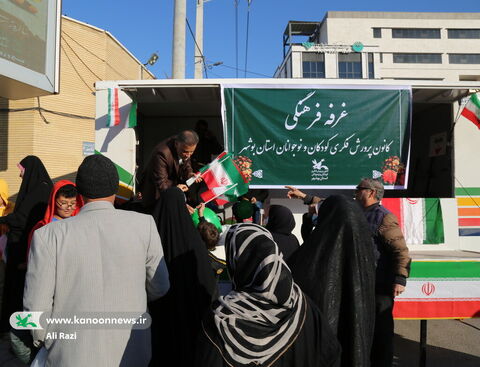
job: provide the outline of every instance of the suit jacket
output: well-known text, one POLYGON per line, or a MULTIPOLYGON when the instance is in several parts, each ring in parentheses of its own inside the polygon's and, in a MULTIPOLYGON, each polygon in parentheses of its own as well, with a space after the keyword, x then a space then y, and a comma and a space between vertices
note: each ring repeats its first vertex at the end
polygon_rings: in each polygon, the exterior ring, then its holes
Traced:
POLYGON ((152 206, 159 197, 161 192, 176 185, 185 183, 187 179, 194 175, 190 160, 188 160, 181 165, 179 163, 179 158, 176 151, 175 144, 175 137, 171 137, 155 146, 144 173, 143 182, 140 184, 143 200, 146 206, 152 206))
MULTIPOLYGON (((158 299, 168 291, 169 279, 159 235, 153 217, 142 214, 115 209, 110 202, 98 201, 86 204, 77 216, 48 224, 34 233, 30 255, 24 295, 24 310, 29 311, 41 311, 48 317, 88 318, 138 317, 147 311, 147 301, 158 299)), ((33 330, 33 336, 37 345, 43 340, 48 351, 47 366, 113 366, 147 366, 151 356, 150 329, 133 330, 131 325, 119 327, 103 325, 87 329, 83 325, 43 324, 44 330, 33 330), (76 340, 63 340, 60 333, 75 334, 76 340)))

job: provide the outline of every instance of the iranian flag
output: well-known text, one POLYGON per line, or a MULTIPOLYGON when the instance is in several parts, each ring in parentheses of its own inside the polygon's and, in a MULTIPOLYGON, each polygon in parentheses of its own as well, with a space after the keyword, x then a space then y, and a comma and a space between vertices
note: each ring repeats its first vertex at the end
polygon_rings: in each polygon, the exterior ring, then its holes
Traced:
POLYGON ((245 180, 240 171, 233 161, 232 155, 224 152, 208 165, 204 167, 200 170, 200 174, 209 190, 200 195, 202 199, 206 202, 217 200, 217 205, 223 205, 227 202, 236 200, 237 197, 245 194, 248 190, 248 185, 245 180))
POLYGON ((137 103, 136 101, 132 101, 130 104, 130 107, 128 116, 125 127, 130 128, 136 127, 137 125, 137 103))
POLYGON ((405 238, 407 244, 435 244, 444 243, 444 236, 443 219, 440 201, 438 198, 386 198, 382 200, 382 205, 396 215, 405 238))
POLYGON ((473 122, 480 130, 480 98, 479 93, 476 93, 471 95, 469 100, 463 109, 461 113, 461 115, 473 122))
POLYGON ((234 185, 229 185, 231 186, 221 187, 215 187, 205 192, 200 195, 203 201, 207 203, 214 200, 217 205, 224 205, 236 199, 236 197, 232 197, 226 194, 231 190, 234 189, 234 185))
POLYGON ((128 128, 134 128, 137 124, 137 102, 133 101, 127 105, 121 107, 123 111, 128 111, 128 115, 122 114, 120 110, 119 97, 119 88, 108 88, 108 102, 107 123, 106 127, 112 127, 120 125, 121 121, 124 121, 123 127, 128 128))
POLYGON ((120 120, 119 99, 119 94, 118 96, 119 91, 118 88, 108 88, 108 104, 107 123, 106 127, 111 127, 116 126, 120 124, 120 120))
POLYGON ((438 319, 445 318, 458 319, 478 317, 480 308, 480 262, 465 260, 422 260, 412 262, 410 275, 405 292, 395 298, 394 317, 398 319, 438 319))

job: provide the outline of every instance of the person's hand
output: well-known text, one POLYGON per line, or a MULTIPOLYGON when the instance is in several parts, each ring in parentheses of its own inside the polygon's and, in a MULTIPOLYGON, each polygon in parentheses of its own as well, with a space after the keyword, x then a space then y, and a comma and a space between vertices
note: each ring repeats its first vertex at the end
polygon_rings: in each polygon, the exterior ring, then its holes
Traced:
POLYGON ((308 213, 313 214, 311 215, 316 214, 316 209, 317 205, 315 204, 310 204, 308 207, 308 213))
POLYGON ((196 208, 198 209, 198 214, 199 218, 203 217, 204 215, 205 203, 203 203, 199 204, 196 208))
POLYGON ((184 184, 178 184, 177 187, 179 188, 184 192, 188 191, 188 186, 184 184))
POLYGON ((195 182, 198 183, 202 182, 203 180, 203 179, 200 175, 196 177, 195 182))
POLYGON ((398 296, 405 291, 405 286, 398 284, 394 284, 393 287, 393 295, 394 297, 398 296))
POLYGON ((186 205, 187 209, 190 215, 192 215, 195 211, 195 209, 189 205, 187 203, 186 205))
POLYGON ((254 204, 258 201, 257 200, 255 197, 252 197, 250 200, 251 203, 254 204))
POLYGON ((284 187, 290 190, 287 193, 287 197, 290 199, 294 198, 303 199, 306 197, 306 194, 296 188, 292 186, 286 186, 284 187))

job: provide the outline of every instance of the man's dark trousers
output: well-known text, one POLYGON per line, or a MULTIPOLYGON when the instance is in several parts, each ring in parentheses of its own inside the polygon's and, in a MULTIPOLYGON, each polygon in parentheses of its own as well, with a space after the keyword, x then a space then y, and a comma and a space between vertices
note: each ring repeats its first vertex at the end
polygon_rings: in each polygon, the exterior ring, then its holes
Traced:
POLYGON ((393 346, 394 330, 393 311, 394 299, 392 295, 392 291, 378 291, 377 289, 375 302, 376 304, 376 310, 375 327, 373 343, 371 354, 371 367, 391 367, 393 360, 393 346))

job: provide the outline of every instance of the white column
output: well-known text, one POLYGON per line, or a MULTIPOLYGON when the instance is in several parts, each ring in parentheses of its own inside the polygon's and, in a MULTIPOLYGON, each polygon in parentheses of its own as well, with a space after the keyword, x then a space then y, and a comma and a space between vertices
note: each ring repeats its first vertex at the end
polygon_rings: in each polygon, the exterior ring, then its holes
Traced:
POLYGON ((173 45, 172 48, 172 79, 185 79, 185 44, 186 10, 186 0, 175 0, 174 15, 173 45))
POLYGON ((195 64, 195 73, 194 75, 195 79, 202 79, 203 77, 204 62, 203 57, 203 6, 204 0, 197 0, 196 15, 196 27, 195 31, 196 45, 194 45, 195 49, 194 66, 195 64))

